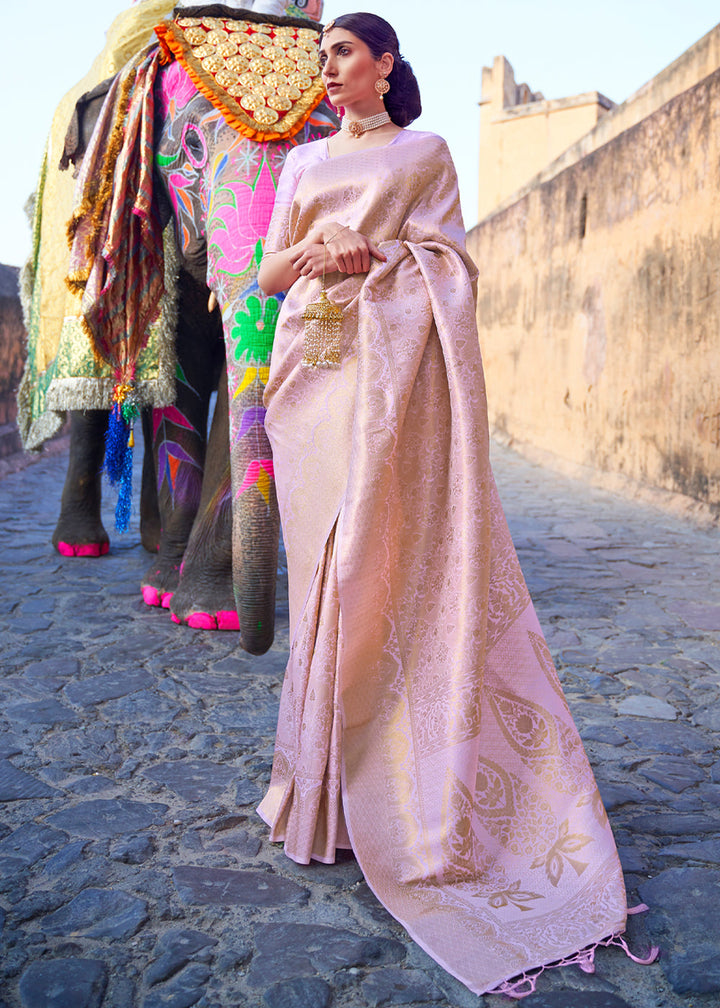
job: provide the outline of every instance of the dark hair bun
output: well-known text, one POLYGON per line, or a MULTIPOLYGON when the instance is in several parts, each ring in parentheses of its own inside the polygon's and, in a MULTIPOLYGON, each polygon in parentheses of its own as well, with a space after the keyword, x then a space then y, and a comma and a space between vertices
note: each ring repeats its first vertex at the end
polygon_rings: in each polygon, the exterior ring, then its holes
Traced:
POLYGON ((338 16, 331 24, 334 27, 343 27, 361 39, 369 48, 375 60, 379 60, 385 52, 389 52, 394 58, 393 69, 387 78, 390 89, 384 100, 385 107, 393 122, 400 127, 405 127, 418 118, 422 110, 419 87, 415 76, 410 65, 400 54, 397 36, 391 25, 381 17, 373 14, 360 12, 338 16))
POLYGON ((410 64, 401 57, 395 59, 394 67, 387 79, 391 90, 385 95, 385 107, 393 122, 397 125, 403 127, 407 126, 420 116, 422 109, 420 94, 418 83, 410 64))

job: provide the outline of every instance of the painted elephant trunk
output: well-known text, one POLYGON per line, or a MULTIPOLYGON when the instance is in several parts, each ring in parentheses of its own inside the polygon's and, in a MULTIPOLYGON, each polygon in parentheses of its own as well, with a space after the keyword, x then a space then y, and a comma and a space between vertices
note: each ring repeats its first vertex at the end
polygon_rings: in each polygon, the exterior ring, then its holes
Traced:
POLYGON ((275 184, 264 144, 253 144, 254 162, 248 166, 247 143, 240 143, 234 148, 208 160, 210 188, 207 198, 208 285, 216 295, 221 312, 227 349, 233 530, 233 579, 243 647, 252 654, 264 653, 273 641, 276 578, 279 536, 279 520, 271 449, 264 425, 263 395, 269 372, 271 352, 279 306, 278 298, 264 296, 256 283, 257 269, 274 202, 275 184))
POLYGON ((277 145, 249 141, 229 128, 223 117, 197 92, 180 65, 173 63, 160 74, 158 137, 155 160, 171 204, 184 259, 206 253, 206 281, 216 297, 222 318, 227 358, 231 481, 233 586, 243 648, 253 654, 263 653, 273 644, 279 525, 271 450, 264 426, 263 392, 268 378, 275 323, 279 309, 278 299, 264 297, 257 284, 257 269, 274 202, 279 153, 277 145))
POLYGON ((262 654, 272 645, 274 631, 275 594, 279 537, 279 519, 271 449, 264 425, 263 395, 269 369, 275 310, 264 331, 262 318, 258 319, 260 305, 258 297, 245 298, 240 309, 236 300, 227 301, 221 289, 218 297, 226 333, 226 345, 234 347, 234 360, 228 363, 228 392, 230 400, 230 451, 233 530, 232 535, 233 579, 243 647, 252 654, 262 654), (243 331, 238 342, 238 328, 243 331))
POLYGON ((273 643, 276 584, 279 536, 279 518, 271 455, 262 420, 262 389, 250 387, 243 395, 244 413, 248 427, 246 433, 239 432, 231 450, 231 463, 233 506, 233 552, 234 582, 240 631, 244 648, 251 654, 263 654, 273 643))

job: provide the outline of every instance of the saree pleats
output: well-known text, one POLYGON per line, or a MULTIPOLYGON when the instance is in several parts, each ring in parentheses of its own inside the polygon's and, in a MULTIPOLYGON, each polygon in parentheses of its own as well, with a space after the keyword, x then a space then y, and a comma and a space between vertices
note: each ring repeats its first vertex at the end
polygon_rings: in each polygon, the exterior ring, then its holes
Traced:
POLYGON ((328 276, 328 296, 344 310, 343 364, 338 371, 312 372, 302 367, 302 309, 317 289, 302 277, 289 291, 281 313, 266 401, 288 559, 291 605, 291 652, 282 699, 272 783, 259 811, 296 860, 327 860, 349 840, 367 881, 382 903, 442 966, 479 994, 527 970, 560 959, 624 930, 626 910, 624 884, 609 824, 525 585, 490 469, 485 394, 474 313, 473 267, 465 254, 452 167, 442 141, 427 134, 411 134, 400 142, 353 158, 361 200, 348 204, 341 157, 312 167, 302 176, 288 220, 288 245, 306 232, 309 219, 337 220, 374 237, 388 258, 363 277, 328 276), (407 193, 390 183, 401 171, 411 187, 407 193))
POLYGON ((276 749, 270 788, 261 808, 261 814, 272 827, 271 839, 284 841, 286 853, 295 861, 306 865, 312 859, 327 863, 334 863, 336 848, 350 847, 341 806, 341 727, 337 689, 337 645, 340 616, 337 577, 337 560, 333 530, 314 579, 291 653, 282 693, 276 749))

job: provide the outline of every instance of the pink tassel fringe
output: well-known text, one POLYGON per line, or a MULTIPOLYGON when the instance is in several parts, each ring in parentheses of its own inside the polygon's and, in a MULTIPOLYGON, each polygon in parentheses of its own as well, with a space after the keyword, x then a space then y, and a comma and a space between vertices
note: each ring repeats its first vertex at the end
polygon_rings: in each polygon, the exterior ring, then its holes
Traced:
MULTIPOLYGON (((631 952, 624 937, 620 934, 615 934, 568 957, 540 967, 532 973, 526 973, 513 980, 505 981, 487 993, 502 994, 514 999, 522 999, 536 992, 537 979, 546 970, 577 964, 585 972, 590 974, 595 972, 594 956, 598 947, 619 946, 633 962, 643 965, 648 965, 656 960, 660 951, 657 946, 651 946, 649 954, 646 958, 640 958, 631 952)), ((645 911, 649 908, 644 903, 627 910, 627 915, 634 915, 645 911)))

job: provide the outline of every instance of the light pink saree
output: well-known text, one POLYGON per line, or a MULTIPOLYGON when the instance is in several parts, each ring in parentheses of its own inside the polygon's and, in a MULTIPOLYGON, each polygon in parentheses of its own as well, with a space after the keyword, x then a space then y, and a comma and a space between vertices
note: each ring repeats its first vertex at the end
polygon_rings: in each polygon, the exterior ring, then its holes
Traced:
POLYGON ((345 312, 343 358, 340 370, 304 369, 302 309, 319 295, 319 281, 298 280, 288 293, 279 321, 266 400, 289 571, 291 650, 282 696, 271 785, 258 811, 293 860, 333 862, 336 848, 351 846, 374 893, 424 949, 478 994, 528 970, 567 957, 589 964, 593 953, 575 954, 625 929, 626 900, 621 870, 604 808, 534 612, 510 537, 489 464, 485 393, 474 311, 474 266, 466 254, 454 169, 444 142, 434 135, 406 131, 387 147, 332 159, 298 148, 292 168, 299 180, 291 197, 280 191, 267 247, 292 245, 319 219, 337 220, 375 238, 389 258, 362 277, 328 276, 328 294, 345 312))

